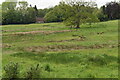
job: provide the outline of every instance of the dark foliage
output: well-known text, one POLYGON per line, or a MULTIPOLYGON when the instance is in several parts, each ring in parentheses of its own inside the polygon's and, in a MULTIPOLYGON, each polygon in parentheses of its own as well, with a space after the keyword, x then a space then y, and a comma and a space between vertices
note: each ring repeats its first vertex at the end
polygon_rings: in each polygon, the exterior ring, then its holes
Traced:
POLYGON ((106 17, 105 19, 103 18, 105 21, 107 17, 108 19, 106 20, 111 20, 120 19, 120 3, 116 2, 111 2, 109 3, 105 4, 107 5, 102 6, 103 14, 107 16, 106 17))
POLYGON ((18 63, 11 63, 13 62, 10 63, 4 67, 5 75, 4 76, 9 79, 12 80, 15 78, 18 78, 19 74, 20 70, 19 72, 19 67, 18 63))

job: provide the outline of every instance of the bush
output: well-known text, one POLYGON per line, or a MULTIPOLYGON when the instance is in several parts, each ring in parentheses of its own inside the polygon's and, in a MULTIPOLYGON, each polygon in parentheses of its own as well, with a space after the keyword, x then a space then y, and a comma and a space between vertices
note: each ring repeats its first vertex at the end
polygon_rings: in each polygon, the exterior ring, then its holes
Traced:
POLYGON ((18 78, 19 74, 20 70, 19 72, 19 67, 18 63, 9 62, 11 63, 7 64, 4 68, 5 72, 5 78, 8 78, 12 80, 14 78, 18 78))
POLYGON ((88 61, 92 62, 96 64, 102 65, 106 65, 107 63, 107 61, 104 56, 100 55, 96 55, 94 56, 90 56, 88 57, 88 61))
POLYGON ((51 70, 50 65, 48 63, 45 67, 45 71, 46 71, 50 72, 51 70))
POLYGON ((26 78, 30 80, 34 79, 35 78, 40 78, 40 71, 39 64, 36 65, 38 66, 34 66, 29 69, 26 74, 26 78))

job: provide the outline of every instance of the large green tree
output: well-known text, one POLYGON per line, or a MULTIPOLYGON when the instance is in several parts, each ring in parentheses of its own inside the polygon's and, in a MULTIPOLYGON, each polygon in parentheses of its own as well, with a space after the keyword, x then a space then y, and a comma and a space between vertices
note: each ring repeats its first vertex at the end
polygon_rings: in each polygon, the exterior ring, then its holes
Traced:
POLYGON ((75 28, 80 28, 80 24, 84 23, 85 22, 91 22, 89 23, 94 22, 96 21, 94 20, 98 20, 94 13, 92 12, 94 12, 94 8, 97 6, 95 2, 89 2, 81 0, 70 0, 68 1, 64 1, 60 3, 61 7, 61 11, 65 14, 64 18, 64 22, 68 25, 72 25, 77 27, 75 28))

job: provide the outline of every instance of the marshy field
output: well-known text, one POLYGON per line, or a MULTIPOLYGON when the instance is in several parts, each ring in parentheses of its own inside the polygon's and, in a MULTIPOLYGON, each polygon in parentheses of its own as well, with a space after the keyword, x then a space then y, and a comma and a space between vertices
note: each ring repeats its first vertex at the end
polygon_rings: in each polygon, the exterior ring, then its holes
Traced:
MULTIPOLYGON (((14 62, 19 64, 20 72, 20 77, 23 78, 25 73, 29 68, 29 67, 34 66, 38 64, 40 64, 40 78, 118 78, 118 45, 119 47, 118 38, 118 20, 111 20, 113 21, 108 21, 104 22, 94 23, 90 26, 89 24, 85 24, 81 25, 81 28, 79 29, 70 28, 70 26, 66 26, 62 23, 46 23, 36 24, 16 25, 3 25, 2 28, 2 34, 3 48, 2 59, 3 67, 9 63, 14 62)), ((3 68, 3 78, 5 72, 3 68)))

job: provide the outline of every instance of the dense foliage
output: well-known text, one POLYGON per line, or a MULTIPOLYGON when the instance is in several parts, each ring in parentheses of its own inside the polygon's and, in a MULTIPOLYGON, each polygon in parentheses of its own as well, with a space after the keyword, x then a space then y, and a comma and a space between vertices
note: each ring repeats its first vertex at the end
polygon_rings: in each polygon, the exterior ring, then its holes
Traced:
POLYGON ((23 24, 34 23, 36 20, 35 21, 36 17, 36 10, 34 8, 30 7, 28 7, 28 3, 24 1, 19 1, 21 2, 3 2, 2 5, 2 24, 23 24), (19 7, 17 7, 18 4, 19 7))
POLYGON ((2 24, 2 5, 0 3, 0 24, 2 24))
POLYGON ((107 17, 109 21, 110 20, 120 19, 120 3, 115 2, 112 2, 108 3, 102 7, 103 11, 103 15, 104 13, 107 17))
POLYGON ((57 6, 56 6, 45 15, 45 17, 44 17, 46 22, 59 22, 63 21, 64 13, 61 9, 60 5, 59 5, 57 6))
POLYGON ((120 19, 120 3, 118 2, 110 2, 106 4, 99 9, 98 7, 97 9, 97 4, 94 2, 93 1, 89 2, 84 1, 80 0, 75 0, 77 1, 71 0, 67 1, 63 1, 59 3, 60 4, 56 6, 45 15, 45 17, 44 17, 46 22, 59 22, 63 21, 66 25, 72 26, 76 26, 76 28, 80 28, 80 24, 85 23, 89 23, 91 26, 91 22, 92 23, 100 21, 104 21, 116 19, 120 19))
MULTIPOLYGON (((1 9, 0 12, 1 14, 2 12, 2 21, 0 21, 0 23, 7 24, 22 24, 35 23, 36 21, 36 17, 43 18, 44 18, 45 22, 63 22, 67 25, 72 26, 76 26, 76 28, 79 28, 81 23, 89 23, 89 24, 100 21, 104 21, 111 20, 120 19, 120 2, 110 2, 104 5, 99 9, 98 7, 97 9, 97 4, 95 2, 91 1, 90 2, 81 0, 72 0, 64 1, 64 0, 59 3, 59 4, 54 7, 42 9, 37 9, 37 6, 32 7, 32 5, 28 6, 29 5, 26 1, 14 2, 3 2, 2 5, 2 11, 1 9)), ((1 8, 1 4, 0 6, 0 10, 1 8)))
POLYGON ((44 9, 38 9, 38 13, 37 17, 39 17, 43 18, 49 11, 53 10, 53 8, 46 8, 44 9))
POLYGON ((96 3, 94 2, 88 2, 80 0, 75 0, 77 1, 72 0, 68 2, 64 2, 60 3, 64 6, 62 6, 62 10, 65 14, 63 15, 66 15, 64 19, 64 20, 67 25, 76 26, 76 28, 80 28, 80 24, 87 22, 90 23, 99 21, 95 13, 94 12, 96 9, 96 3))

